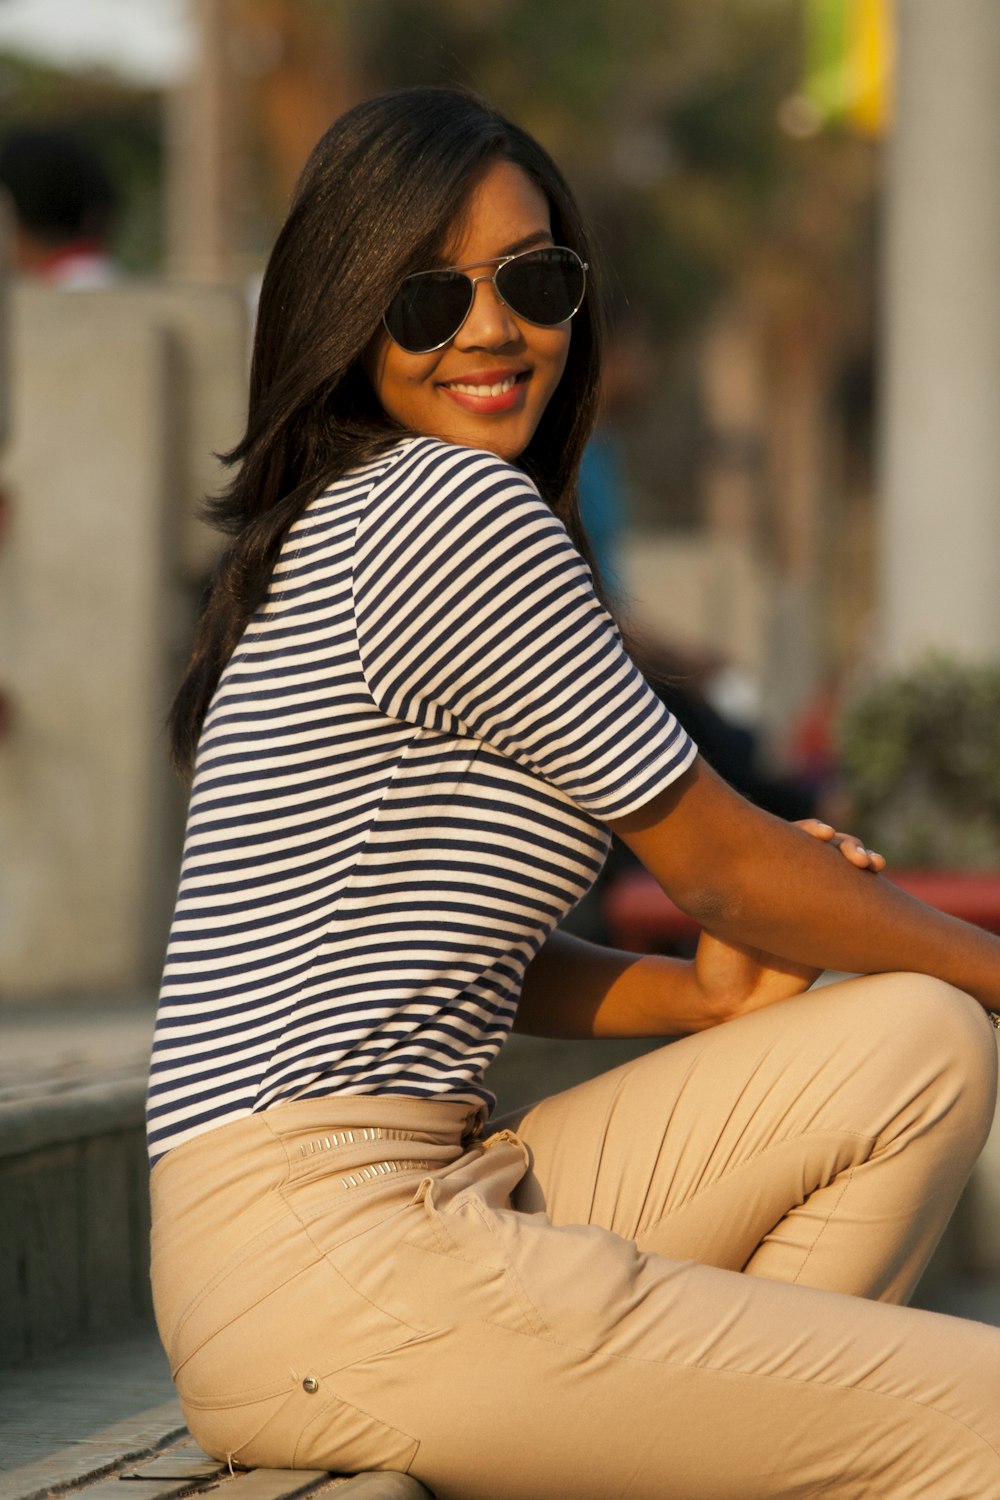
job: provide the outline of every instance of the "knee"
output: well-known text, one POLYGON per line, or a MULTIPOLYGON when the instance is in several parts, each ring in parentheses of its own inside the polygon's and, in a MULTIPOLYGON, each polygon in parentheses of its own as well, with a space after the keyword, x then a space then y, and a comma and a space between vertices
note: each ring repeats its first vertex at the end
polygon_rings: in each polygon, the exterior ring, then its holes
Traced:
POLYGON ((967 994, 944 981, 922 974, 900 973, 880 976, 883 1004, 879 1007, 883 1023, 892 1028, 912 1064, 924 1068, 929 1066, 967 1121, 967 1129, 984 1143, 994 1118, 997 1093, 997 1057, 996 1034, 984 1009, 967 994))

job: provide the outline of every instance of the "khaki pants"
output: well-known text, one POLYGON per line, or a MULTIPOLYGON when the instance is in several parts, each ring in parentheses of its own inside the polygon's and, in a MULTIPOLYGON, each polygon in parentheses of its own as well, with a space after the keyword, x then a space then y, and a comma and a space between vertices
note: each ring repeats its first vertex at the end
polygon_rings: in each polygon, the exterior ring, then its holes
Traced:
POLYGON ((658 1051, 523 1112, 510 1128, 481 1141, 467 1106, 406 1098, 339 1097, 285 1105, 220 1127, 170 1152, 154 1170, 154 1291, 159 1324, 191 1430, 210 1452, 250 1464, 411 1471, 445 1500, 543 1500, 552 1497, 706 1500, 828 1496, 995 1500, 1000 1494, 1000 1329, 900 1307, 933 1249, 991 1122, 997 1054, 987 1018, 969 999, 933 979, 887 974, 832 986, 658 1051))

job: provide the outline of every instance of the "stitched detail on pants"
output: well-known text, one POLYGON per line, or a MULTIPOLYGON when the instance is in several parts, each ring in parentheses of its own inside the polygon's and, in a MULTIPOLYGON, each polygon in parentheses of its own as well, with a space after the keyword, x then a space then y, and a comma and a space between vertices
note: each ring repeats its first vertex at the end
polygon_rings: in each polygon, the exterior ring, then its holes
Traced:
POLYGON ((206 1413, 221 1413, 237 1411, 245 1407, 257 1406, 277 1400, 284 1395, 293 1397, 296 1393, 294 1388, 290 1389, 290 1380, 284 1376, 277 1386, 272 1382, 268 1387, 253 1387, 235 1391, 215 1400, 179 1395, 185 1415, 189 1412, 206 1413))
MULTIPOLYGON (((319 1246, 313 1237, 308 1223, 300 1221, 301 1229, 318 1253, 318 1258, 325 1262, 329 1270, 342 1284, 346 1286, 362 1301, 378 1313, 391 1319, 415 1335, 421 1335, 424 1331, 390 1311, 370 1297, 334 1263, 328 1251, 319 1246)), ((356 1232, 352 1238, 358 1238, 369 1231, 370 1226, 356 1232)))
MULTIPOLYGON (((790 1284, 800 1283, 805 1269, 838 1210, 847 1191, 851 1184, 856 1168, 852 1167, 843 1175, 843 1179, 837 1199, 819 1225, 812 1242, 790 1284)), ((825 1190, 829 1189, 832 1184, 827 1184, 825 1190)))
MULTIPOLYGON (((405 1463, 405 1467, 400 1468, 398 1454, 391 1457, 392 1472, 408 1473, 420 1447, 419 1439, 352 1402, 334 1393, 331 1398, 325 1401, 318 1411, 312 1412, 303 1425, 294 1444, 291 1460, 291 1468, 307 1467, 307 1462, 299 1462, 303 1447, 308 1443, 311 1430, 328 1418, 345 1409, 357 1413, 382 1430, 393 1434, 403 1442, 412 1446, 412 1451, 405 1463)), ((366 1457, 363 1461, 367 1464, 372 1461, 366 1457)))
POLYGON ((524 1287, 511 1258, 488 1213, 478 1199, 472 1197, 468 1201, 477 1214, 490 1236, 492 1241, 497 1244, 501 1253, 504 1270, 518 1303, 521 1312, 529 1328, 536 1333, 548 1333, 548 1325, 524 1287))
POLYGON ((229 1441, 224 1443, 215 1442, 210 1428, 212 1417, 231 1417, 246 1410, 251 1406, 263 1405, 265 1401, 240 1400, 213 1406, 182 1400, 182 1410, 192 1435, 209 1453, 215 1452, 215 1456, 225 1459, 229 1464, 253 1442, 295 1394, 289 1392, 282 1400, 279 1393, 272 1393, 268 1409, 256 1423, 247 1437, 240 1434, 238 1442, 233 1443, 234 1432, 230 1430, 227 1434, 229 1441), (208 1427, 202 1427, 198 1417, 205 1417, 208 1427), (275 1400, 280 1400, 276 1411, 272 1408, 275 1400))
MULTIPOLYGON (((545 1332, 548 1325, 524 1287, 508 1249, 492 1220, 491 1213, 474 1193, 462 1193, 443 1211, 434 1205, 432 1192, 428 1189, 423 1200, 427 1223, 443 1254, 474 1266, 492 1264, 495 1269, 502 1271, 511 1289, 521 1315, 529 1331, 545 1332), (454 1227, 461 1224, 461 1211, 466 1208, 473 1211, 486 1233, 490 1243, 498 1252, 498 1259, 487 1259, 474 1248, 471 1255, 454 1232, 454 1227)), ((413 1244, 412 1239, 409 1244, 412 1249, 425 1248, 413 1244)))
POLYGON ((294 1155, 302 1159, 324 1152, 350 1145, 372 1143, 387 1140, 397 1141, 414 1139, 414 1133, 393 1128, 377 1126, 365 1126, 329 1131, 300 1143, 294 1155))
POLYGON ((379 1180, 391 1175, 409 1171, 416 1172, 423 1172, 437 1165, 433 1160, 428 1159, 411 1161, 399 1160, 385 1160, 359 1166, 344 1173, 338 1180, 344 1189, 354 1189, 379 1180))
MULTIPOLYGON (((187 1324, 211 1294, 249 1259, 257 1256, 262 1248, 280 1239, 289 1229, 287 1209, 279 1219, 260 1232, 234 1252, 203 1286, 187 1305, 168 1334, 170 1346, 175 1345, 187 1324)), ((298 1267, 286 1280, 290 1280, 306 1267, 298 1267)), ((206 1342, 204 1338, 197 1347, 201 1347, 206 1342)))
MULTIPOLYGON (((317 1257, 306 1264, 298 1267, 290 1274, 279 1281, 269 1283, 265 1289, 247 1305, 216 1326, 201 1339, 197 1345, 186 1353, 175 1367, 171 1361, 171 1376, 176 1380, 190 1362, 216 1339, 249 1315, 258 1307, 300 1277, 312 1271, 322 1258, 317 1257)), ((268 1388, 262 1387, 248 1388, 262 1392, 266 1390, 272 1395, 276 1393, 273 1385, 268 1388)), ((240 1392, 241 1400, 245 1393, 240 1392)))

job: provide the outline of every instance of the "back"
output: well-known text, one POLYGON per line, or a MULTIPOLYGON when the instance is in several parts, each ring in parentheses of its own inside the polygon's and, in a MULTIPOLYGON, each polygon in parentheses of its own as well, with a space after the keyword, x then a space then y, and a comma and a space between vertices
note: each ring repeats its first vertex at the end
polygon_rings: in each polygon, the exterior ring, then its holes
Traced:
POLYGON ((428 1095, 491 1103, 480 1077, 510 1030, 525 967, 553 927, 589 887, 604 857, 607 835, 598 820, 639 807, 689 764, 695 750, 630 664, 565 531, 521 471, 488 453, 407 437, 377 461, 339 480, 311 504, 287 536, 267 594, 221 678, 202 735, 155 1038, 149 1107, 151 1157, 209 1128, 280 1102, 335 1093, 428 1095))

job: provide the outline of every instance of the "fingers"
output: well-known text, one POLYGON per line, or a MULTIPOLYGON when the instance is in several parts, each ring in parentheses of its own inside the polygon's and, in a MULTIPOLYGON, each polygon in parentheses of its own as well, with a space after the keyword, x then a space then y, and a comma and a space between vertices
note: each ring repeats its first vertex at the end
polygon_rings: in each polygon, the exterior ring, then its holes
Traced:
POLYGON ((807 818, 796 821, 795 826, 801 828, 812 836, 828 842, 834 839, 837 835, 832 826, 815 818, 807 818))
POLYGON ((862 841, 852 834, 838 832, 829 825, 815 818, 811 818, 798 821, 796 825, 811 835, 838 848, 847 860, 858 868, 869 869, 875 873, 879 873, 886 868, 886 860, 882 854, 866 848, 862 841))

